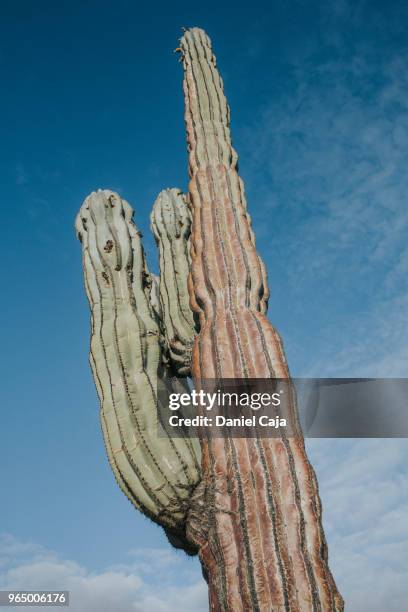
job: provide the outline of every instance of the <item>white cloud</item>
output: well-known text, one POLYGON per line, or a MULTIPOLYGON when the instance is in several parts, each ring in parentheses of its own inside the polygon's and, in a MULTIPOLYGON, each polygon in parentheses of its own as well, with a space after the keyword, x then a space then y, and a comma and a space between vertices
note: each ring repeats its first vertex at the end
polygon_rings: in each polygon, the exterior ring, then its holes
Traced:
POLYGON ((313 362, 305 375, 325 377, 357 377, 400 378, 408 376, 408 292, 401 291, 401 294, 390 298, 384 297, 370 307, 356 313, 349 313, 348 320, 341 322, 340 329, 343 339, 338 337, 338 331, 334 329, 333 338, 336 347, 329 356, 327 352, 313 362))
MULTIPOLYGON (((329 546, 330 565, 349 612, 382 612, 385 608, 390 612, 399 612, 404 609, 408 594, 408 478, 406 468, 408 461, 408 440, 326 440, 307 440, 308 453, 317 473, 323 506, 323 519, 329 546)), ((200 575, 197 560, 192 560, 170 549, 137 549, 129 551, 129 563, 113 565, 101 571, 91 571, 78 563, 64 558, 40 546, 5 535, 0 538, 0 589, 62 589, 71 591, 71 612, 160 612, 204 612, 208 610, 207 588, 200 575)))
POLYGON ((351 612, 380 612, 384 611, 399 612, 405 608, 408 595, 408 479, 406 468, 408 461, 408 440, 307 440, 308 451, 318 477, 320 491, 323 502, 323 519, 328 540, 330 565, 346 603, 346 611, 351 612))
MULTIPOLYGON (((3 535, 0 539, 0 588, 4 590, 14 590, 19 589, 32 590, 41 589, 70 591, 70 611, 75 612, 145 612, 169 612, 175 609, 185 612, 203 612, 208 610, 207 595, 207 588, 197 569, 197 564, 190 563, 177 553, 167 549, 147 550, 143 549, 131 551, 131 562, 127 565, 114 566, 99 572, 90 571, 74 561, 63 559, 54 553, 32 543, 21 542, 10 535, 3 535)), ((47 608, 51 610, 61 610, 61 608, 47 608)), ((38 608, 26 607, 33 610, 38 608)))
POLYGON ((287 300, 293 313, 298 309, 299 325, 306 334, 308 320, 319 321, 318 339, 305 336, 303 348, 298 337, 289 341, 297 344, 292 353, 303 376, 372 376, 395 377, 408 375, 408 292, 406 286, 408 270, 408 233, 406 152, 408 148, 408 77, 407 50, 380 43, 383 26, 378 11, 365 6, 364 16, 351 2, 329 3, 328 13, 333 17, 333 7, 338 6, 334 21, 319 24, 329 37, 318 53, 287 64, 288 86, 273 91, 270 100, 247 127, 242 138, 249 187, 256 193, 257 207, 248 209, 254 217, 259 244, 264 243, 263 254, 269 269, 279 275, 278 286, 272 286, 272 306, 287 300), (358 28, 364 26, 363 18, 369 20, 374 43, 359 39, 358 28), (330 38, 340 15, 346 20, 342 25, 343 38, 334 43, 330 38), (354 28, 353 42, 343 34, 354 28))

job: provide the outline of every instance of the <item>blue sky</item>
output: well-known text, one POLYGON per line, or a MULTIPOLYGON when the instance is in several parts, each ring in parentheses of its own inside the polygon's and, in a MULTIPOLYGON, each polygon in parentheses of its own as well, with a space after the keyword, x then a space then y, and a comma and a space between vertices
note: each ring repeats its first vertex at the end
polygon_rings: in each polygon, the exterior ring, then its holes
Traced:
MULTIPOLYGON (((163 187, 187 187, 187 165, 181 84, 183 71, 172 51, 177 45, 181 26, 201 26, 211 35, 232 113, 232 129, 260 253, 267 264, 271 289, 270 317, 283 336, 292 373, 298 376, 407 376, 408 341, 407 234, 408 57, 406 35, 408 8, 405 2, 294 1, 237 3, 149 3, 89 1, 75 2, 1 2, 0 52, 3 86, 1 99, 2 237, 3 276, 1 478, 3 496, 0 530, 0 585, 21 586, 68 584, 79 594, 73 611, 135 609, 168 612, 183 598, 185 611, 205 609, 205 594, 197 562, 172 553, 160 531, 134 511, 115 484, 106 461, 98 421, 98 404, 88 365, 89 314, 82 283, 80 251, 72 225, 83 198, 95 188, 115 189, 133 205, 152 269, 156 267, 155 246, 149 230, 149 209, 163 187), (119 603, 107 600, 108 584, 125 593, 119 603), (165 594, 156 594, 158 576, 165 594)), ((351 611, 375 610, 399 610, 407 595, 407 549, 407 441, 310 441, 308 445, 319 476, 333 568, 351 611), (380 585, 374 595, 369 583, 380 585)))

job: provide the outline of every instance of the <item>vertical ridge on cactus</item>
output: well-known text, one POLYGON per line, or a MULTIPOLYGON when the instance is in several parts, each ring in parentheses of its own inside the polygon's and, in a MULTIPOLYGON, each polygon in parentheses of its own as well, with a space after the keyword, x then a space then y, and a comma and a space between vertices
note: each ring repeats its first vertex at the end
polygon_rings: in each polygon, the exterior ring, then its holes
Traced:
POLYGON ((200 478, 200 450, 195 440, 158 435, 158 382, 178 392, 189 389, 180 381, 173 382, 171 374, 163 363, 158 319, 160 312, 155 286, 147 267, 139 233, 132 220, 133 210, 127 202, 108 189, 92 193, 84 202, 76 220, 77 233, 82 245, 85 286, 92 314, 92 328, 90 361, 101 404, 101 423, 108 458, 119 486, 134 505, 146 515, 183 541, 186 516, 190 497, 200 478))
MULTIPOLYGON (((343 602, 329 569, 326 542, 322 526, 320 501, 316 477, 306 455, 302 435, 288 438, 283 433, 281 438, 221 439, 202 439, 202 482, 194 495, 194 502, 200 512, 191 507, 187 529, 188 536, 196 543, 209 585, 211 609, 237 612, 242 610, 341 611, 343 602)), ((192 213, 190 301, 200 319, 200 332, 195 340, 192 357, 192 374, 197 385, 204 379, 241 378, 289 378, 289 373, 280 337, 265 315, 268 292, 265 270, 256 251, 242 183, 237 172, 237 156, 231 144, 228 107, 209 38, 202 29, 193 28, 185 32, 180 42, 184 72, 185 113, 190 169, 189 201, 192 213)), ((293 418, 296 419, 296 406, 292 404, 293 418)))

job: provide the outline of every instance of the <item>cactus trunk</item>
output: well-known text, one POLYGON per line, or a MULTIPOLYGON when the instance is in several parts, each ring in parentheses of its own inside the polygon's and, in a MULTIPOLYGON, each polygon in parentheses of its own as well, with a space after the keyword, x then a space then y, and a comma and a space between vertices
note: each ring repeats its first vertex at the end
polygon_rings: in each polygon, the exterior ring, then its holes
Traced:
MULTIPOLYGON (((189 516, 187 533, 197 546, 209 585, 211 609, 235 612, 251 610, 338 611, 343 610, 343 602, 330 573, 316 477, 306 455, 302 436, 288 437, 241 439, 202 439, 202 483, 195 493, 189 516)), ((209 38, 201 29, 195 28, 186 31, 180 42, 184 69, 185 115, 189 153, 190 184, 189 195, 193 219, 191 242, 192 267, 189 286, 191 302, 200 319, 200 332, 194 343, 192 358, 192 373, 197 386, 203 379, 226 378, 289 378, 289 373, 279 335, 265 316, 268 288, 263 264, 257 254, 242 182, 237 173, 237 156, 231 144, 228 107, 209 38)))

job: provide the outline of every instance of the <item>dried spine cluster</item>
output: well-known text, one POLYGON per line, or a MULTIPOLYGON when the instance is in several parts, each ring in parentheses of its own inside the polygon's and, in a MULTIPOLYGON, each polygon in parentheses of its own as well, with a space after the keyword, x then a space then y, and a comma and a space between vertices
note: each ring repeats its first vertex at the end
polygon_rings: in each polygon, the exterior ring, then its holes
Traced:
MULTIPOLYGON (((202 483, 197 504, 206 512, 206 529, 197 524, 197 513, 191 513, 187 532, 199 547, 199 552, 209 583, 211 609, 235 612, 247 610, 337 611, 343 609, 343 602, 328 567, 327 548, 321 521, 321 507, 315 475, 306 455, 302 437, 276 439, 202 439, 202 483)), ((209 39, 203 30, 193 28, 184 33, 180 44, 184 69, 185 116, 189 151, 190 184, 189 197, 193 220, 191 240, 191 302, 199 317, 201 331, 195 341, 192 357, 192 374, 197 385, 204 379, 223 378, 285 378, 289 376, 280 338, 264 315, 268 293, 264 269, 256 251, 242 183, 237 172, 237 155, 232 147, 229 126, 229 111, 209 39)))

